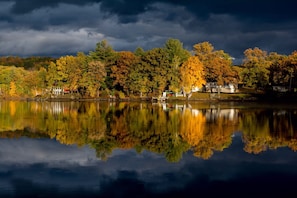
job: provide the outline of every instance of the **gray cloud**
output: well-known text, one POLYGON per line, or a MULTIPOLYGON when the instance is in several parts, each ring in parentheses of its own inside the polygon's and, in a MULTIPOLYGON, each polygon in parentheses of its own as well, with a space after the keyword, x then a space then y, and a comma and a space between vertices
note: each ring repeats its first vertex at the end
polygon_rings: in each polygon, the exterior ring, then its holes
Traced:
POLYGON ((245 0, 238 2, 229 0, 225 1, 214 0, 208 1, 148 0, 141 1, 135 0, 48 0, 44 1, 32 0, 27 1, 19 0, 0 0, 0 56, 8 55, 27 56, 37 55, 60 56, 70 54, 75 54, 79 51, 87 52, 94 49, 97 42, 106 38, 115 50, 134 50, 138 47, 149 49, 156 47, 161 47, 168 38, 176 38, 183 42, 185 47, 190 50, 194 44, 205 41, 212 43, 216 49, 222 49, 238 60, 242 58, 244 50, 248 48, 258 47, 269 52, 277 52, 283 54, 289 54, 295 50, 297 45, 296 31, 297 27, 297 14, 294 10, 297 3, 289 0, 279 1, 249 1, 245 0))

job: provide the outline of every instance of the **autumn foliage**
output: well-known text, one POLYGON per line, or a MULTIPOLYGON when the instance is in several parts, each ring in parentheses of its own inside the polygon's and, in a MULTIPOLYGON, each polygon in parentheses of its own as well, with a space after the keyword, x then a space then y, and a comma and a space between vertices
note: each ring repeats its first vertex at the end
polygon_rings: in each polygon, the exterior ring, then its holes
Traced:
POLYGON ((242 148, 245 152, 257 154, 273 149, 287 147, 294 151, 297 151, 297 127, 296 123, 297 117, 293 110, 282 111, 269 109, 229 108, 214 107, 202 108, 201 104, 196 106, 178 105, 167 106, 168 109, 148 103, 111 103, 83 102, 78 103, 70 102, 47 103, 33 102, 7 101, 1 103, 0 138, 13 138, 25 136, 32 138, 53 138, 62 144, 83 146, 88 145, 96 151, 98 157, 106 160, 115 149, 135 149, 138 153, 147 150, 162 155, 170 162, 178 162, 186 152, 190 152, 198 158, 209 159, 217 152, 221 152, 231 146, 235 132, 240 133, 242 141, 242 148))
POLYGON ((264 89, 272 85, 280 85, 288 87, 289 91, 293 91, 297 84, 296 78, 297 74, 297 53, 293 52, 289 55, 281 55, 274 52, 269 53, 258 48, 244 50, 244 58, 241 65, 233 65, 231 56, 222 50, 216 50, 209 41, 195 44, 192 51, 186 50, 178 39, 168 39, 163 47, 154 48, 146 51, 141 48, 137 48, 135 52, 125 51, 116 51, 110 46, 106 40, 97 43, 95 49, 87 54, 80 52, 75 55, 66 55, 58 58, 38 57, 23 58, 17 57, 0 57, 0 96, 7 98, 27 97, 42 96, 47 97, 55 86, 69 91, 79 93, 80 97, 92 98, 96 98, 104 96, 138 97, 149 96, 161 96, 166 89, 175 92, 181 92, 185 95, 189 96, 193 89, 200 90, 207 82, 214 82, 222 86, 230 83, 242 85, 249 88, 264 89))

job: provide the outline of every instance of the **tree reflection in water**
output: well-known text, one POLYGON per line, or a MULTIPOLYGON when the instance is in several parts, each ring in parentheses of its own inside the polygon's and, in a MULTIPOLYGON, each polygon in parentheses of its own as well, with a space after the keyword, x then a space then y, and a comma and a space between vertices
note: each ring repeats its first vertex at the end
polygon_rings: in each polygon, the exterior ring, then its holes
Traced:
POLYGON ((82 146, 88 145, 96 150, 97 157, 106 161, 115 149, 134 149, 139 153, 145 150, 163 155, 169 162, 178 162, 182 157, 184 153, 191 150, 194 156, 204 159, 210 159, 215 152, 221 152, 232 144, 233 133, 240 132, 244 143, 244 151, 255 154, 261 153, 269 149, 276 149, 280 147, 287 147, 294 151, 297 151, 297 109, 290 107, 269 108, 262 105, 253 108, 232 103, 225 104, 221 103, 165 104, 137 103, 78 102, 22 102, 10 101, 8 102, 0 102, 0 134, 2 138, 14 138, 24 136, 32 138, 45 137, 58 140, 61 144, 82 146))

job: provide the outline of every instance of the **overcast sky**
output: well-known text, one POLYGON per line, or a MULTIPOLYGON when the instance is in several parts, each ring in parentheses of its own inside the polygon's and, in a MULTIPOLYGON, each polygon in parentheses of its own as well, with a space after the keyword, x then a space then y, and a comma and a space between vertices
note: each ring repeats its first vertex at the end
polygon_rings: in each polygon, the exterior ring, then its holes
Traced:
POLYGON ((197 43, 208 41, 218 50, 223 50, 239 61, 245 49, 258 47, 265 51, 288 55, 297 49, 297 1, 291 0, 276 1, 272 0, 209 0, 205 1, 193 0, 41 0, 0 0, 0 56, 49 56, 56 57, 94 50, 97 43, 105 38, 116 51, 127 50, 133 51, 139 46, 146 50, 156 47, 162 47, 167 39, 172 38, 179 39, 188 50, 192 50, 192 46, 197 43))

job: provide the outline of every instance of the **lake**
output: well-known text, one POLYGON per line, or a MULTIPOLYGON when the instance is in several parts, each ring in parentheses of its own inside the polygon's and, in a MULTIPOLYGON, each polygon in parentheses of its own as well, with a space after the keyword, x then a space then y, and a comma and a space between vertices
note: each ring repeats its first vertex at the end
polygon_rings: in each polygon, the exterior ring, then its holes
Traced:
POLYGON ((68 102, 34 102, 0 101, 0 197, 7 197, 197 197, 287 197, 294 193, 297 179, 297 104, 280 104, 220 102, 164 103, 148 103, 68 102))

